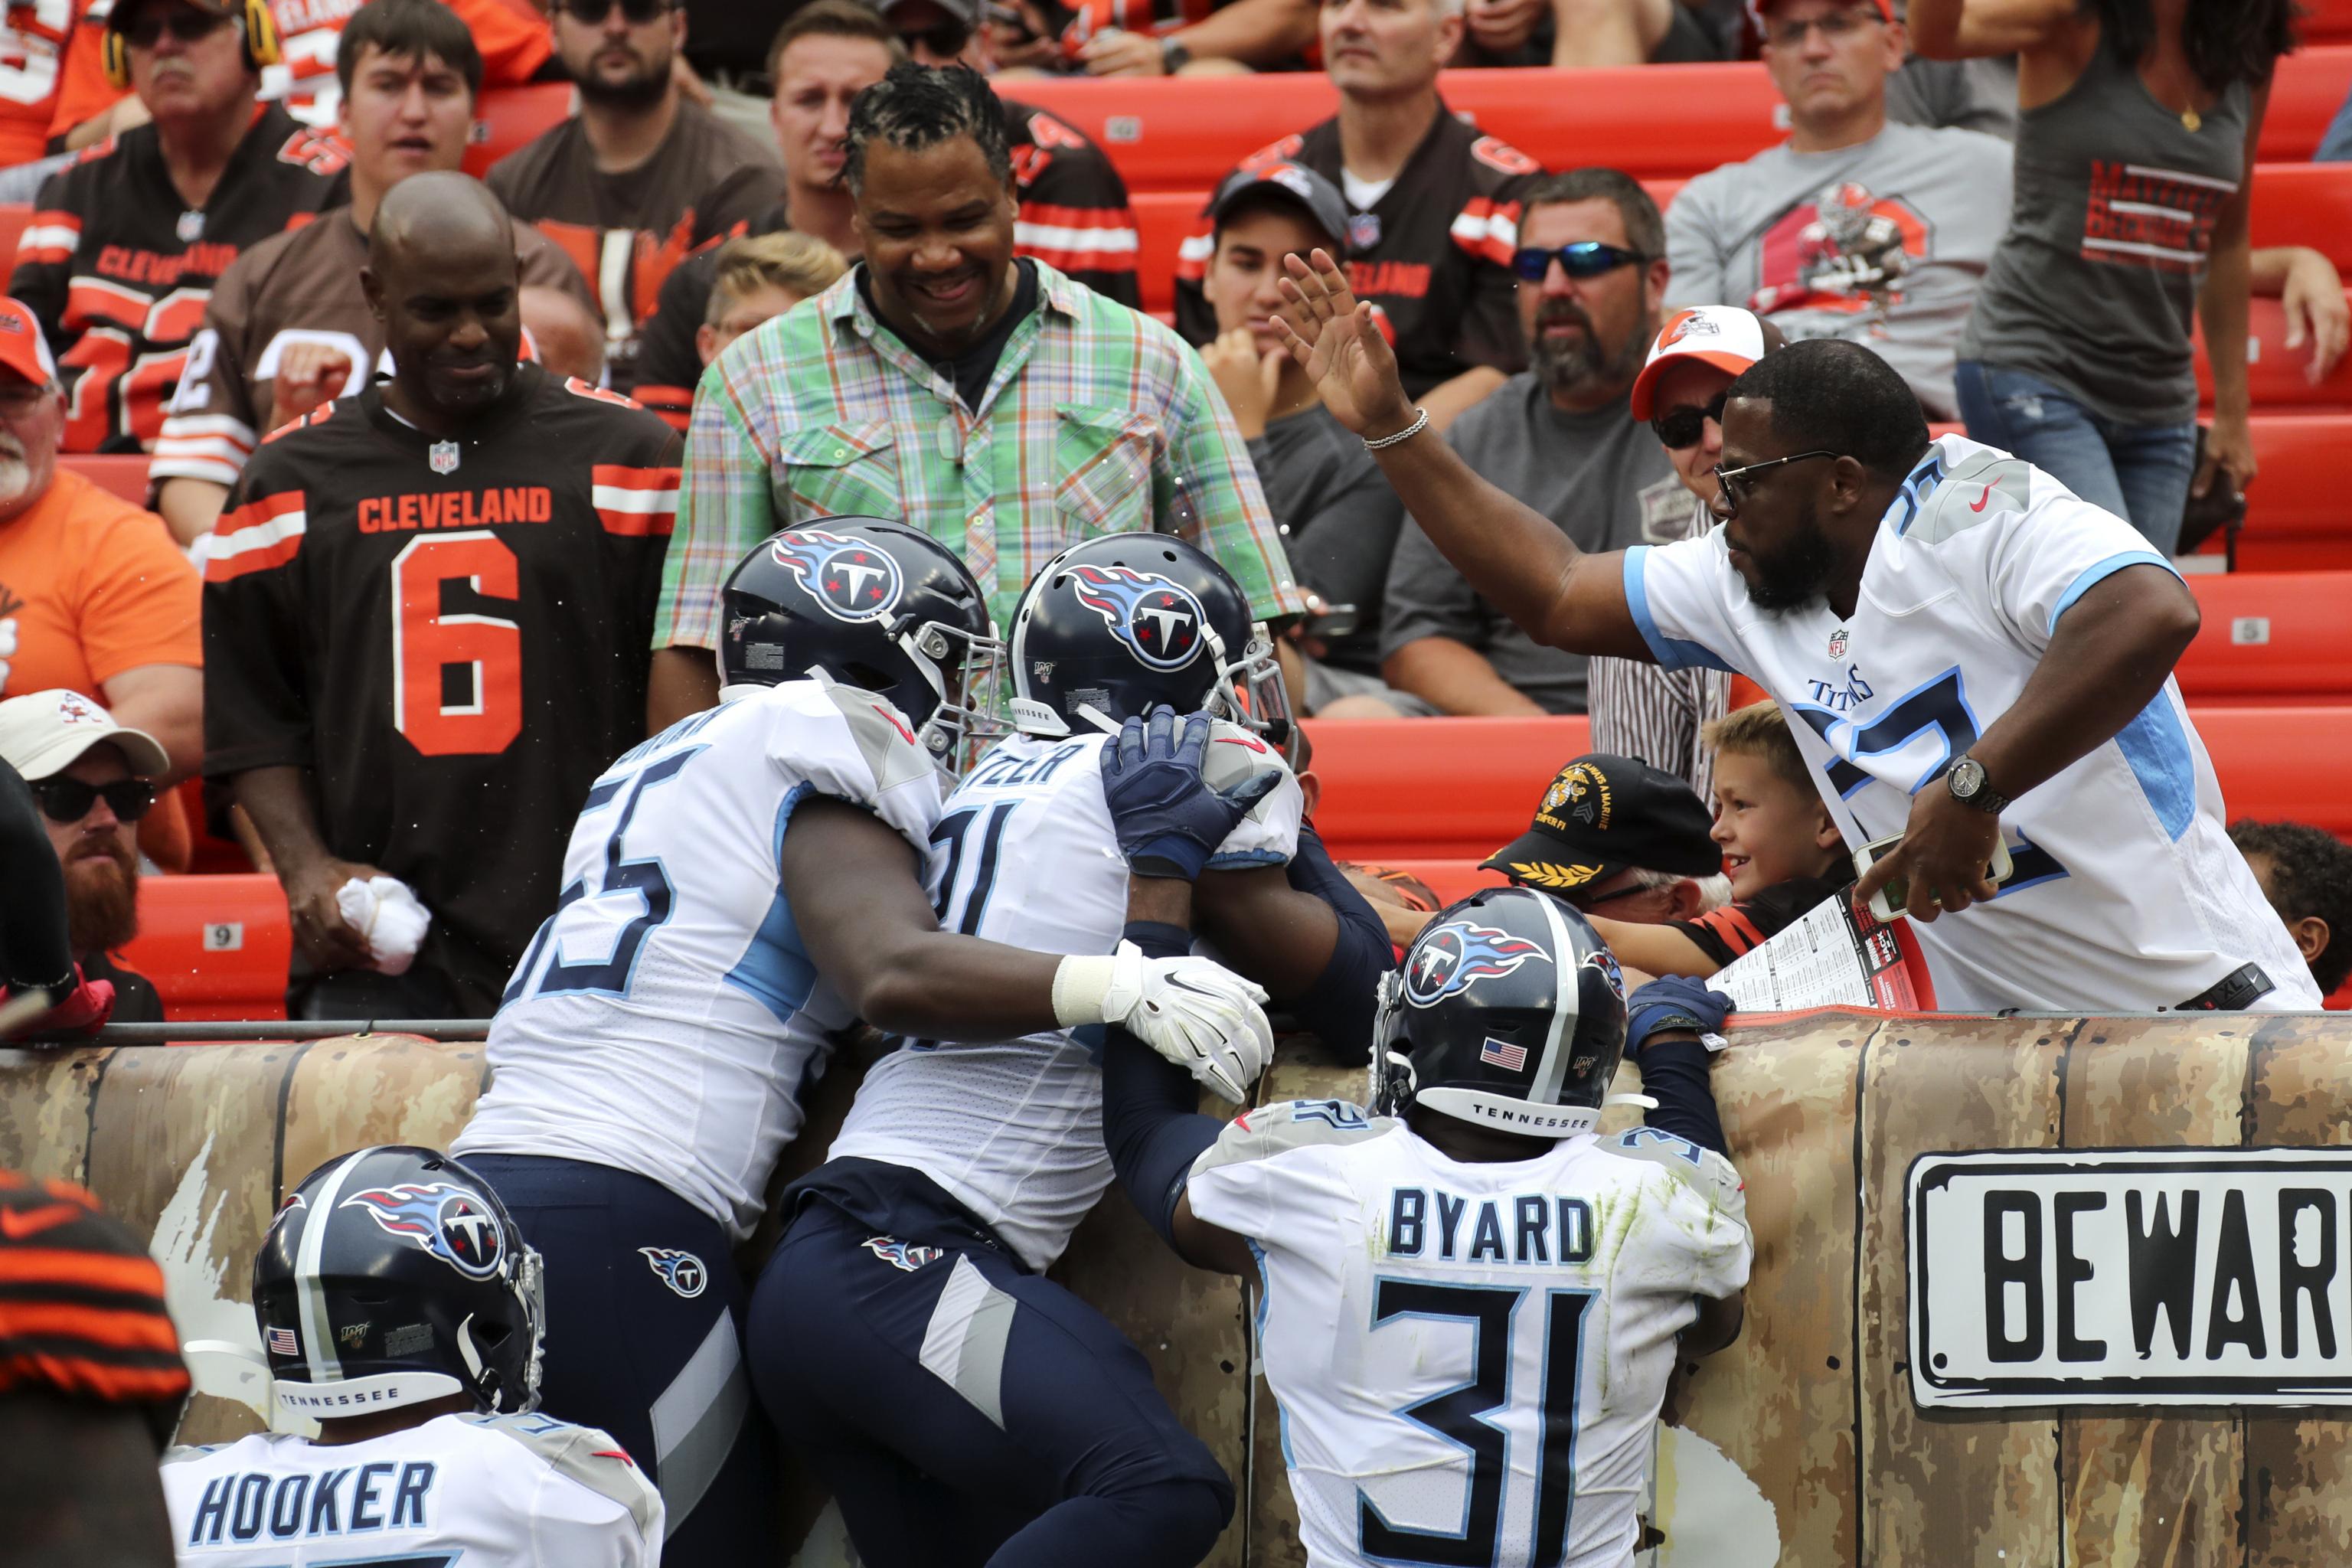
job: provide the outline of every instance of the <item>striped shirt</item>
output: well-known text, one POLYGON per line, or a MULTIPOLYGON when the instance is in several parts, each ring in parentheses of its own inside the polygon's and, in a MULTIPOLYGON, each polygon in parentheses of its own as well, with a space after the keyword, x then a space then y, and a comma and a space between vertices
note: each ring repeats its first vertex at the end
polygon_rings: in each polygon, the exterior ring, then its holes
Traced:
POLYGON ((0 1169, 0 1392, 37 1387, 75 1398, 150 1407, 159 1443, 167 1437, 191 1386, 167 1308, 162 1270, 131 1233, 101 1212, 94 1196, 79 1186, 0 1169))
POLYGON ((964 407, 946 370, 928 363, 874 316, 857 289, 858 268, 824 293, 740 338, 706 372, 694 404, 683 482, 654 646, 718 647, 719 587, 741 555, 776 529, 819 517, 859 515, 905 519, 963 555, 1003 628, 1029 578, 1055 552, 1085 537, 1152 528, 1160 519, 1211 552, 1238 582, 1259 616, 1301 613, 1305 607, 1243 441, 1197 356, 1162 325, 1076 284, 1043 261, 1037 268, 1038 307, 1014 327, 975 410, 964 407))
MULTIPOLYGON (((1669 671, 1648 662, 1594 656, 1587 668, 1588 700, 1594 752, 1633 757, 1687 780, 1703 801, 1712 802, 1713 754, 1702 738, 1704 726, 1727 710, 1731 677, 1722 670, 1702 668, 1669 671)), ((1702 534, 1714 525, 1704 502, 1696 502, 1688 534, 1702 534)))

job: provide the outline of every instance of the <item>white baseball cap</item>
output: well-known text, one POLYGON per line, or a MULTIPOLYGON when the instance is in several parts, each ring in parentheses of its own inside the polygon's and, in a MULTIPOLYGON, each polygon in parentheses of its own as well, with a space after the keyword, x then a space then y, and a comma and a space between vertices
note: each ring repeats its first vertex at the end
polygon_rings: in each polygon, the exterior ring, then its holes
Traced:
POLYGON ((119 747, 134 776, 156 776, 169 771, 169 757, 159 742, 147 732, 120 725, 101 705, 82 694, 63 689, 54 689, 0 701, 0 756, 28 780, 40 780, 63 771, 94 746, 108 742, 119 747))
POLYGON ((1711 305, 1679 310, 1664 324, 1632 389, 1630 398, 1632 417, 1647 422, 1652 416, 1652 393, 1657 379, 1675 362, 1694 358, 1738 375, 1751 366, 1767 353, 1761 321, 1753 312, 1739 307, 1711 305))

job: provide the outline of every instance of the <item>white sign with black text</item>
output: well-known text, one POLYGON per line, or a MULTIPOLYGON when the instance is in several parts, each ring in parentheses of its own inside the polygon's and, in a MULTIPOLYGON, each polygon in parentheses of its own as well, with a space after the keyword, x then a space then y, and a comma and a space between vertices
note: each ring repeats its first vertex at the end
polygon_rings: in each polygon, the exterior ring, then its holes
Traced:
POLYGON ((2352 1405, 2352 1149, 2024 1151, 1923 1154, 1911 1166, 1905 1194, 1910 1294, 1909 1363, 1914 1398, 1923 1406, 1980 1408, 2061 1405, 2352 1405))

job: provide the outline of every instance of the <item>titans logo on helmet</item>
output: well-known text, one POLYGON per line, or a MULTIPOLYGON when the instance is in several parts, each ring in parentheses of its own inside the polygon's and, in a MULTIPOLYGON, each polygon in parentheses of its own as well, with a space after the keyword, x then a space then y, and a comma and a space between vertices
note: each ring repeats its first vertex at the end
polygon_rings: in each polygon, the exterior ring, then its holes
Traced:
POLYGON ((1601 973, 1612 990, 1621 1001, 1625 997, 1626 989, 1621 966, 1612 952, 1604 946, 1586 955, 1582 962, 1584 966, 1594 968, 1601 973))
POLYGON ((859 623, 879 619, 897 606, 904 586, 898 563, 887 553, 866 543, 818 529, 807 528, 783 531, 770 542, 773 560, 791 570, 807 591, 827 613, 843 621, 859 623))
POLYGON ((1511 974, 1530 959, 1546 956, 1540 943, 1465 920, 1447 922, 1424 934, 1412 957, 1405 986, 1406 998, 1415 1005, 1427 1007, 1465 988, 1473 980, 1511 974))
POLYGON ((1191 590, 1167 577, 1123 567, 1081 565, 1072 569, 1077 600, 1102 616, 1117 638, 1143 664, 1156 670, 1171 671, 1188 666, 1202 651, 1207 612, 1191 590))
POLYGON ((702 1260, 693 1254, 678 1249, 642 1246, 638 1250, 647 1260, 650 1268, 667 1288, 681 1298, 693 1299, 702 1294, 707 1286, 709 1277, 702 1260))
POLYGON ((338 1207, 362 1209, 383 1230, 436 1257, 469 1279, 483 1279, 495 1276, 505 1259, 505 1240, 499 1222, 488 1202, 471 1190, 450 1184, 406 1184, 354 1194, 338 1207))

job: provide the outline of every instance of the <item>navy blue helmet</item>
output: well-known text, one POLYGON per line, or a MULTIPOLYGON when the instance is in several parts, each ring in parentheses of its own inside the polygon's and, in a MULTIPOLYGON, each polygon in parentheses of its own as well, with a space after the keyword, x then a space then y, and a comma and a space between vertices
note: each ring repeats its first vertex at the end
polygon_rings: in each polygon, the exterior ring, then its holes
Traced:
POLYGON ((1626 1024, 1623 979, 1612 952, 1579 911, 1544 890, 1517 887, 1486 889, 1437 914, 1407 952, 1400 969, 1383 976, 1373 1041, 1373 1101, 1378 1112, 1397 1116, 1414 1104, 1497 1131, 1557 1139, 1593 1128, 1622 1054, 1626 1024))
POLYGON ((1088 723, 1083 709, 1097 712, 1112 728, 1164 702, 1181 714, 1204 710, 1287 745, 1291 716, 1270 637, 1252 617, 1246 595, 1212 556, 1173 535, 1137 532, 1102 536, 1072 545, 1052 557, 1030 583, 1014 611, 1010 638, 1013 723, 1025 733, 1057 738, 1088 723))
POLYGON ((721 696, 805 678, 815 668, 835 680, 880 693, 904 712, 926 749, 944 763, 967 758, 1004 726, 992 715, 1001 675, 997 644, 982 592, 960 557, 921 531, 899 521, 840 516, 787 528, 763 541, 738 563, 722 587, 721 696))
POLYGON ((430 1149, 379 1145, 341 1157, 315 1170, 285 1202, 264 1237, 254 1268, 253 1303, 277 1397, 282 1406, 325 1420, 467 1394, 480 1412, 529 1412, 538 1402, 543 1323, 540 1260, 493 1190, 460 1163, 430 1149))

